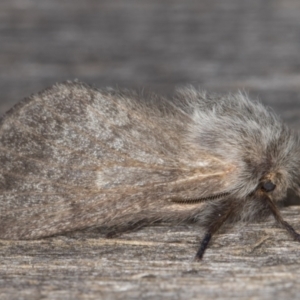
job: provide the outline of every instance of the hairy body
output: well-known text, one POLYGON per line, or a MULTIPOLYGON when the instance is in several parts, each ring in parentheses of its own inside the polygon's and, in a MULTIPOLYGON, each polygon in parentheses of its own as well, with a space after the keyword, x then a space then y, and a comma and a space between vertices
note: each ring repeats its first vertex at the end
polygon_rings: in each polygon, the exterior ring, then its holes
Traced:
POLYGON ((201 259, 211 237, 225 221, 252 220, 263 218, 271 214, 299 241, 299 236, 290 225, 283 221, 277 208, 277 202, 285 197, 288 188, 299 190, 299 173, 300 159, 298 135, 290 131, 270 110, 241 94, 224 96, 208 95, 191 87, 182 90, 171 100, 153 95, 143 97, 135 92, 117 91, 112 89, 98 90, 79 82, 67 82, 52 87, 19 103, 2 118, 0 126, 0 239, 33 239, 93 227, 106 227, 109 236, 162 221, 177 222, 194 221, 205 227, 207 232, 196 256, 201 259))

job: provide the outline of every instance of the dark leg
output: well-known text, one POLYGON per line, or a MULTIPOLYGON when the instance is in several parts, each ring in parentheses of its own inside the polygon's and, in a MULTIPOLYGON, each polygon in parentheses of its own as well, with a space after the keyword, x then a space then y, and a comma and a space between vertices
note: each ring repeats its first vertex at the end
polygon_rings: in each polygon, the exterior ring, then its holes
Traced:
POLYGON ((234 211, 233 207, 229 205, 225 205, 225 208, 221 203, 218 208, 214 210, 209 218, 209 223, 207 226, 207 231, 204 237, 201 242, 200 246, 197 252, 195 257, 195 261, 198 261, 202 259, 205 252, 213 234, 216 232, 229 217, 233 212, 234 211))
POLYGON ((296 240, 300 242, 300 234, 295 231, 295 230, 290 224, 283 220, 283 219, 278 209, 273 202, 269 197, 265 196, 264 200, 266 200, 273 215, 276 220, 283 228, 287 230, 290 235, 296 240))
POLYGON ((195 259, 196 261, 201 260, 208 245, 210 240, 211 240, 212 234, 210 233, 206 233, 203 239, 202 238, 201 244, 196 254, 195 259))

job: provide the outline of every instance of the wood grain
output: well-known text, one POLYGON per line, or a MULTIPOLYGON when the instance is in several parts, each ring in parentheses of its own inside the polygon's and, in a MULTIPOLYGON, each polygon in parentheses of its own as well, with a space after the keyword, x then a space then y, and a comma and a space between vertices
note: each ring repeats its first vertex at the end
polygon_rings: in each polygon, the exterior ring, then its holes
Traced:
MULTIPOLYGON (((278 228, 271 217, 267 222, 261 223, 241 224, 227 228, 215 236, 202 262, 194 262, 193 257, 197 249, 199 240, 203 233, 196 225, 180 225, 172 227, 165 225, 146 228, 138 232, 125 234, 117 239, 106 239, 97 232, 81 232, 33 241, 0 241, 1 262, 0 273, 0 299, 232 299, 232 297, 252 299, 262 298, 267 299, 281 298, 288 299, 295 298, 300 289, 300 250, 300 244, 292 240, 283 229, 278 228)), ((283 210, 283 217, 299 230, 300 207, 290 207, 283 210)))

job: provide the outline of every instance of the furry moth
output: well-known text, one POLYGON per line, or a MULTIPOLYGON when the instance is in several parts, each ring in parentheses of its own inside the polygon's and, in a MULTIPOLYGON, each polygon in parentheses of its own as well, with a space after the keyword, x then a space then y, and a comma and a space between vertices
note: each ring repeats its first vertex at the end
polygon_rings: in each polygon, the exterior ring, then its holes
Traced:
POLYGON ((206 94, 191 87, 180 90, 172 100, 153 95, 145 98, 135 92, 121 91, 111 89, 99 90, 78 82, 66 82, 47 89, 22 101, 4 115, 0 122, 0 239, 35 239, 87 228, 105 228, 110 236, 162 221, 177 222, 192 221, 204 226, 206 232, 195 258, 201 259, 212 236, 224 222, 248 221, 265 218, 271 214, 296 240, 300 241, 300 235, 281 217, 277 203, 285 197, 288 188, 299 193, 300 175, 300 157, 299 136, 282 123, 277 116, 261 104, 250 100, 243 94, 222 96, 206 94))

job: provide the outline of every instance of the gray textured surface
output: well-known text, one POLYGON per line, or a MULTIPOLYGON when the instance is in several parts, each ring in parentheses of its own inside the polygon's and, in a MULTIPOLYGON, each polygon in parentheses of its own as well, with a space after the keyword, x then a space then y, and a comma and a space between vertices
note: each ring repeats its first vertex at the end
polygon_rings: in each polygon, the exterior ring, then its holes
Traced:
MULTIPOLYGON (((5 0, 0 2, 0 109, 2 113, 22 98, 56 82, 75 78, 99 86, 143 87, 170 94, 177 85, 192 84, 215 91, 233 91, 243 89, 272 106, 293 128, 300 129, 300 113, 300 2, 296 0, 221 0, 186 1, 106 0, 5 0)), ((55 238, 32 242, 13 242, 1 241, 0 299, 123 299, 128 298, 163 299, 189 299, 210 298, 231 299, 235 297, 274 299, 275 298, 294 299, 300 291, 299 282, 299 244, 294 242, 280 229, 269 229, 273 221, 266 224, 251 224, 224 234, 217 235, 202 264, 196 264, 191 262, 197 246, 198 227, 192 227, 155 227, 125 236, 120 240, 105 240, 86 234, 55 238)), ((286 211, 287 218, 299 231, 299 208, 291 208, 286 211)))
POLYGON ((300 3, 296 0, 263 1, 231 0, 175 1, 117 0, 112 1, 106 0, 67 1, 55 0, 7 0, 0 3, 0 78, 1 98, 0 107, 2 112, 24 97, 58 81, 77 78, 100 87, 105 86, 145 87, 169 93, 178 85, 191 83, 209 89, 227 91, 239 88, 250 91, 252 95, 269 103, 296 127, 300 124, 296 115, 299 111, 300 67, 299 55, 300 51, 300 3))
MULTIPOLYGON (((268 222, 257 224, 245 224, 215 235, 212 243, 201 263, 197 263, 192 260, 198 245, 199 238, 203 233, 197 226, 149 227, 135 233, 126 234, 117 239, 105 239, 96 233, 80 233, 35 241, 0 241, 1 264, 0 269, 0 299, 7 299, 137 299, 287 299, 298 299, 300 290, 299 243, 291 240, 282 229, 275 227, 272 219, 268 222)), ((292 224, 298 224, 300 209, 295 207, 284 210, 283 216, 292 224)), ((299 226, 294 226, 299 230, 299 226)))

